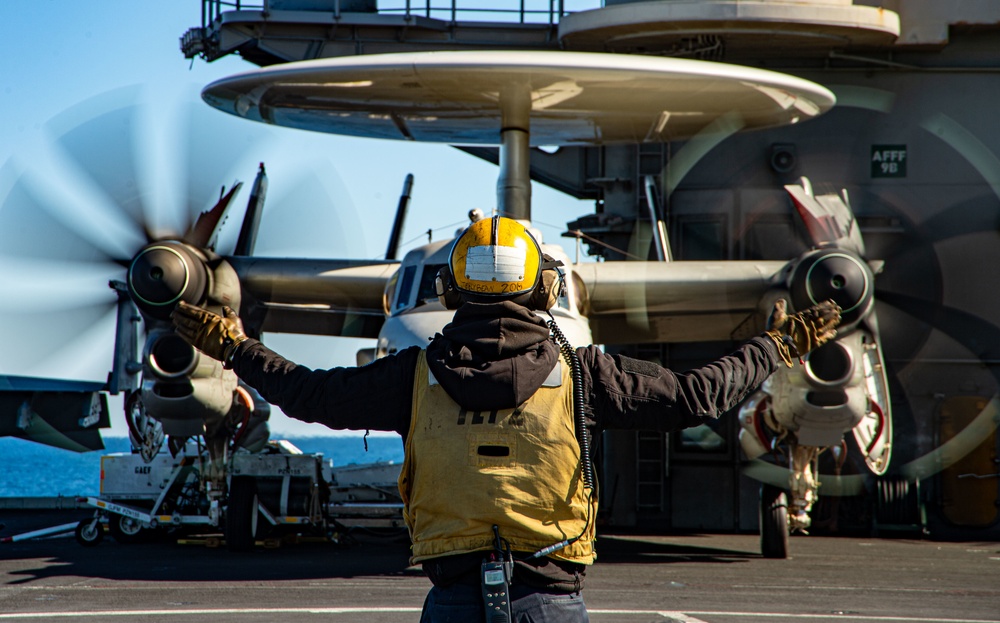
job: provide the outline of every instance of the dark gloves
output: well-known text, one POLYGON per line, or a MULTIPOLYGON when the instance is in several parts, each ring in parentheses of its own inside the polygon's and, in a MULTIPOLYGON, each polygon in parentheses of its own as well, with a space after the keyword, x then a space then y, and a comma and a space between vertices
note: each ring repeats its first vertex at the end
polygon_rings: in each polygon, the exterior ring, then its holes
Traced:
POLYGON ((244 332, 241 320, 231 308, 223 307, 224 316, 181 301, 171 314, 177 333, 186 341, 203 353, 223 363, 224 368, 230 368, 238 346, 248 339, 244 332))
POLYGON ((786 313, 787 302, 783 299, 778 299, 768 320, 765 334, 773 340, 778 348, 779 355, 788 367, 792 367, 794 358, 800 358, 836 336, 836 328, 840 321, 841 313, 840 307, 832 301, 826 301, 797 313, 790 315, 786 313))

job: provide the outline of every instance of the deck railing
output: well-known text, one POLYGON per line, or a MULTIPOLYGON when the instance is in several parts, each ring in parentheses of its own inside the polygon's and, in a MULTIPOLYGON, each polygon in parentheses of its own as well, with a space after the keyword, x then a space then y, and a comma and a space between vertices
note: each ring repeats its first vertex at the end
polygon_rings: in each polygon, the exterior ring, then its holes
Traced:
POLYGON ((231 0, 202 0, 202 28, 207 27, 224 12, 232 10, 269 11, 273 9, 327 11, 339 16, 343 12, 364 12, 432 18, 452 22, 465 21, 555 25, 563 15, 577 11, 599 8, 603 5, 603 0, 300 0, 257 0, 253 1, 231 0))

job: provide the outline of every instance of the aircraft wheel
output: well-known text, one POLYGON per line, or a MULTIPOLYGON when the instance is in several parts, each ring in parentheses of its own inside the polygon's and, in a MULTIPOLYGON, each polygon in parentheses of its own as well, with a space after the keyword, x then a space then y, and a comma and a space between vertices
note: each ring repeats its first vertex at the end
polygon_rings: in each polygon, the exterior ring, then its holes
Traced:
POLYGON ((140 542, 145 540, 147 531, 142 528, 141 524, 138 520, 122 515, 113 515, 109 520, 108 528, 113 539, 120 544, 131 544, 140 542))
POLYGON ((760 521, 761 551, 764 558, 783 559, 788 558, 788 543, 789 537, 787 512, 788 508, 787 496, 784 490, 768 484, 762 484, 760 492, 760 521))
POLYGON ((228 550, 235 552, 245 552, 253 549, 257 533, 259 510, 256 482, 252 477, 235 477, 231 479, 225 522, 225 536, 228 550))
POLYGON ((82 520, 77 526, 75 530, 75 538, 80 545, 87 547, 95 546, 102 541, 104 535, 104 531, 99 518, 95 518, 82 520))

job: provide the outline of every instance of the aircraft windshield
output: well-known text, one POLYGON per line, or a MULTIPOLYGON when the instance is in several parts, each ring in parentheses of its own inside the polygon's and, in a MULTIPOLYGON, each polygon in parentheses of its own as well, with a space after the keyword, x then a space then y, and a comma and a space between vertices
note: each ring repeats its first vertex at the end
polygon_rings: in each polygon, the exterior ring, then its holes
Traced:
POLYGON ((420 278, 417 294, 417 305, 427 300, 436 300, 437 296, 435 288, 435 279, 439 271, 444 265, 442 264, 425 264, 420 278))
POLYGON ((417 266, 411 265, 403 268, 398 292, 394 309, 396 311, 403 309, 409 304, 411 291, 417 266))
MULTIPOLYGON (((428 301, 437 300, 435 285, 436 276, 444 264, 429 264, 423 265, 419 278, 417 278, 417 271, 420 267, 416 265, 404 266, 400 272, 398 291, 393 308, 394 313, 408 308, 412 306, 418 306, 428 301), (416 297, 412 297, 414 285, 416 288, 416 297)), ((557 300, 556 306, 565 309, 570 309, 570 302, 566 291, 557 300)))

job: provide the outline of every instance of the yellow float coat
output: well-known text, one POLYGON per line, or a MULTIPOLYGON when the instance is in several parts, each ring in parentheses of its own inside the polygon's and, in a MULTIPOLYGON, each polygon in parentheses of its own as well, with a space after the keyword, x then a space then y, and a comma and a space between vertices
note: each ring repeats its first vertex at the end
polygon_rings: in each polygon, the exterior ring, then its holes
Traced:
POLYGON ((551 558, 586 564, 594 563, 594 519, 596 515, 596 496, 584 488, 581 474, 580 451, 574 428, 571 379, 567 366, 558 365, 558 386, 543 386, 519 408, 489 412, 469 412, 461 408, 429 374, 425 352, 420 353, 416 367, 411 422, 405 445, 405 459, 398 482, 404 506, 404 516, 412 541, 412 563, 443 556, 493 549, 493 525, 499 526, 500 532, 515 552, 534 552, 564 540, 580 536, 577 541, 551 554, 551 558))

